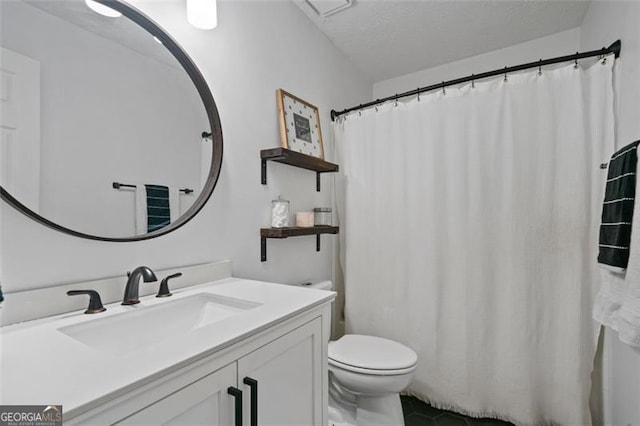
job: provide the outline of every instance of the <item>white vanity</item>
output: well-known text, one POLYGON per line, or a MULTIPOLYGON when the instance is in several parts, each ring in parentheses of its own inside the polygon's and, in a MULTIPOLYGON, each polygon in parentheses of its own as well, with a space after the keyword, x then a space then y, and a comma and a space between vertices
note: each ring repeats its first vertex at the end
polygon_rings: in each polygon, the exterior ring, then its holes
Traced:
POLYGON ((3 327, 0 336, 2 355, 0 362, 1 385, 0 404, 63 404, 64 424, 206 424, 223 425, 256 424, 327 425, 327 344, 329 336, 330 305, 335 293, 235 278, 224 279, 174 290, 174 296, 168 298, 142 297, 140 305, 122 306, 118 303, 107 305, 107 312, 87 316, 80 311, 3 327))

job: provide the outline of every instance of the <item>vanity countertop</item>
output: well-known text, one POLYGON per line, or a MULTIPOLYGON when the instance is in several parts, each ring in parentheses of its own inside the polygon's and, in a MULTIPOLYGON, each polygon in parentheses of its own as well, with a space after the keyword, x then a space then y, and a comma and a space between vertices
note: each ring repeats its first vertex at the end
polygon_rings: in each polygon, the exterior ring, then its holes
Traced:
MULTIPOLYGON (((0 328, 0 404, 42 405, 61 404, 67 417, 94 407, 95 401, 134 387, 139 383, 165 374, 188 362, 203 358, 307 310, 332 300, 336 293, 285 285, 227 277, 221 280, 177 290, 168 298, 142 297, 139 305, 123 306, 117 303, 107 305, 107 311, 97 315, 86 315, 81 311, 7 326, 0 328), (64 333, 60 329, 143 309, 173 302, 203 293, 218 297, 240 299, 251 302, 255 306, 239 314, 157 342, 143 344, 123 352, 100 350, 85 344, 64 333)), ((152 325, 161 329, 165 324, 159 323, 152 325)))

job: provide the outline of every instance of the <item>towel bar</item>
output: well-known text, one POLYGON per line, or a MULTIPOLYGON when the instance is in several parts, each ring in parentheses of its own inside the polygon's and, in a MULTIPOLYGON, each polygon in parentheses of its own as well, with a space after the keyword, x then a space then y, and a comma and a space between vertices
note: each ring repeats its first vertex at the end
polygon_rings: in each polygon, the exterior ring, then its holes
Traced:
MULTIPOLYGON (((119 189, 123 187, 130 188, 136 188, 136 185, 121 183, 117 182, 113 182, 111 186, 115 189, 119 189)), ((180 189, 179 191, 188 195, 189 194, 193 193, 194 191, 193 189, 185 188, 184 189, 180 189)))

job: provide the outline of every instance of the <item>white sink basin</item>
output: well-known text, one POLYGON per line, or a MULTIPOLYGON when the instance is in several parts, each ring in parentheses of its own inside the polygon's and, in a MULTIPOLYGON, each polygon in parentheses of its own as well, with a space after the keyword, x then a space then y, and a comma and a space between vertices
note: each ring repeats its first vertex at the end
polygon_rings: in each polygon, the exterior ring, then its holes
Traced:
POLYGON ((88 346, 98 350, 118 354, 123 354, 141 349, 171 339, 179 337, 189 332, 237 315, 261 305, 257 302, 225 296, 206 293, 202 293, 176 300, 169 301, 152 306, 136 305, 132 311, 58 328, 59 331, 88 346))

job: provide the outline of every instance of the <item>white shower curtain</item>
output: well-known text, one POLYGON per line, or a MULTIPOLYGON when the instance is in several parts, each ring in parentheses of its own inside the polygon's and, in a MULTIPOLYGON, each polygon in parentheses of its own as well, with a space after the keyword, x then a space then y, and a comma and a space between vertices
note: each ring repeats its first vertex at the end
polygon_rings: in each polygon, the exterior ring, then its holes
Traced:
POLYGON ((458 88, 449 88, 408 101, 350 114, 335 124, 337 160, 343 165, 343 184, 338 194, 344 276, 346 332, 383 336, 403 343, 417 351, 419 358, 416 376, 408 391, 438 406, 477 416, 499 417, 521 424, 589 424, 590 374, 596 347, 596 328, 590 314, 598 283, 597 244, 599 220, 606 170, 599 169, 613 151, 612 58, 585 69, 569 65, 549 70, 527 72, 458 88))

